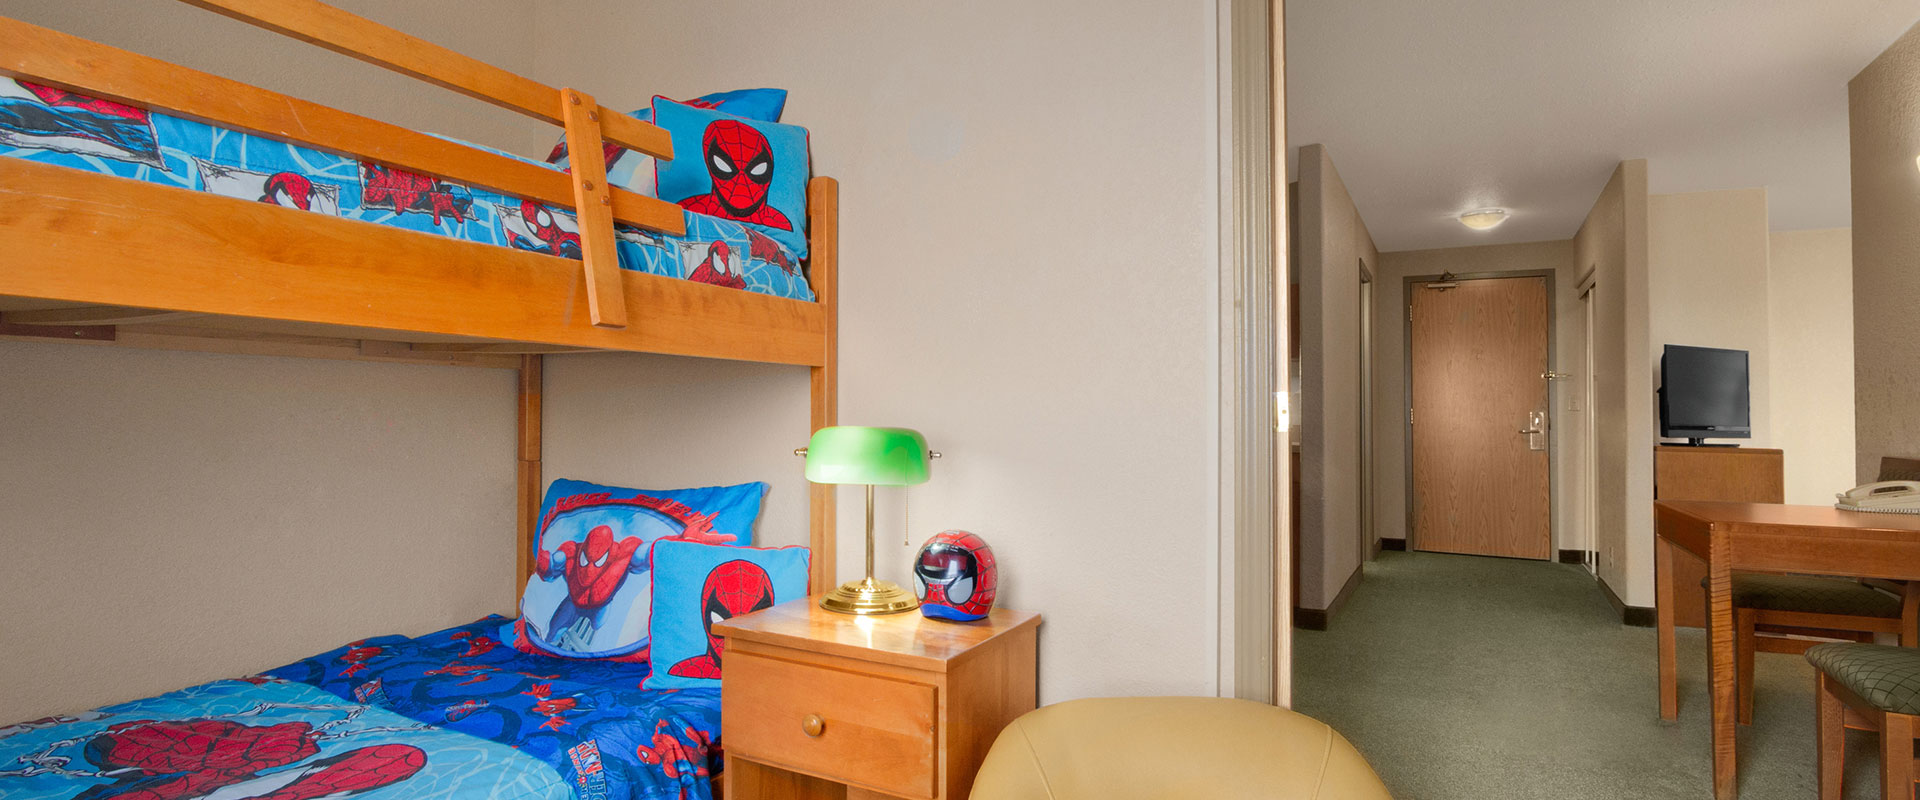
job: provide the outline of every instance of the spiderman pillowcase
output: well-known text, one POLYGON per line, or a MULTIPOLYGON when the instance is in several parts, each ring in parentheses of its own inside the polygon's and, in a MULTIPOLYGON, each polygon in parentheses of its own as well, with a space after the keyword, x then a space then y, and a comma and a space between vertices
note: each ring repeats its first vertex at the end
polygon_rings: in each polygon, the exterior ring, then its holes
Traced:
POLYGON ((763 482, 712 488, 645 492, 559 479, 551 484, 543 503, 533 553, 533 571, 523 593, 520 618, 502 628, 500 638, 522 652, 579 658, 646 659, 652 591, 649 554, 654 542, 670 539, 720 544, 748 542, 767 486, 763 482))
POLYGON ((697 213, 750 224, 803 258, 808 256, 806 188, 811 172, 807 130, 801 127, 744 119, 715 110, 696 108, 656 96, 653 103, 655 124, 671 133, 676 159, 656 163, 658 197, 697 213))
POLYGON ((645 689, 719 688, 725 641, 713 631, 714 624, 808 595, 810 552, 806 547, 764 548, 718 546, 682 540, 664 540, 654 548, 654 600, 651 617, 653 669, 642 685, 645 689))

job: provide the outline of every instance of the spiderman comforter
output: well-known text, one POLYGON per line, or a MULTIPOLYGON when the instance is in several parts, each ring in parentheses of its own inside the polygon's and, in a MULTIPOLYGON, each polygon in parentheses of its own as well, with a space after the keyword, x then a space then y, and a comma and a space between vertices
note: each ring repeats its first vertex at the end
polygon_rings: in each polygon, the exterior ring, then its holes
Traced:
MULTIPOLYGON (((577 259, 582 252, 574 212, 375 164, 40 85, 0 77, 0 155, 159 184, 197 190, 470 241, 577 259)), ((815 299, 793 250, 739 222, 688 212, 685 237, 658 235, 620 224, 616 229, 616 248, 622 268, 807 301, 815 299)))
POLYGON ((352 795, 357 799, 710 800, 710 771, 718 766, 718 690, 639 690, 647 664, 570 660, 518 653, 487 634, 506 620, 492 617, 423 637, 386 636, 367 639, 245 680, 221 681, 86 713, 0 728, 0 800, 39 798, 171 800, 256 798, 286 800, 352 795))

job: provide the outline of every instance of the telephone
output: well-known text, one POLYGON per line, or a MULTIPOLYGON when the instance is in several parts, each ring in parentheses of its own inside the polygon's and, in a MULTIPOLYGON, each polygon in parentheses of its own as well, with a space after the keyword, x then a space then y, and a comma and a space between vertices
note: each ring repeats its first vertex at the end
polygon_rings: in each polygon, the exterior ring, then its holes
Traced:
POLYGON ((1862 485, 1836 496, 1838 501, 1834 507, 1844 510, 1887 513, 1920 514, 1920 482, 1908 481, 1885 481, 1862 485))

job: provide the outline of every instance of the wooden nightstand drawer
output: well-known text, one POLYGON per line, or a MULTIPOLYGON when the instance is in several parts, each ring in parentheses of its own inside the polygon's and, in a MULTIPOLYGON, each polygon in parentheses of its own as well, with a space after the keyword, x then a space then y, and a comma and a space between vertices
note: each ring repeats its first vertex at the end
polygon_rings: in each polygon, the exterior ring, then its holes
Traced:
POLYGON ((747 757, 837 781, 855 783, 907 797, 935 796, 936 700, 934 686, 810 665, 741 652, 727 653, 723 683, 723 745, 729 754, 747 757), (818 717, 817 735, 809 735, 809 717, 818 717))

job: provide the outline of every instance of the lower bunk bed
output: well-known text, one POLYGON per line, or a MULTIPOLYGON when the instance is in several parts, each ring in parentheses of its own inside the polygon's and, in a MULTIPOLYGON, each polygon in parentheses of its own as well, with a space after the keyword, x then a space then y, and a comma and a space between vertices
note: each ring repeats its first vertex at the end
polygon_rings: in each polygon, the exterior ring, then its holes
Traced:
POLYGON ((718 796, 720 695, 718 688, 641 689, 650 663, 570 659, 520 652, 496 636, 508 619, 494 616, 417 638, 383 636, 362 640, 248 678, 218 681, 92 711, 0 727, 0 800, 43 798, 158 800, 213 798, 289 800, 344 796, 430 800, 705 800, 718 796))

